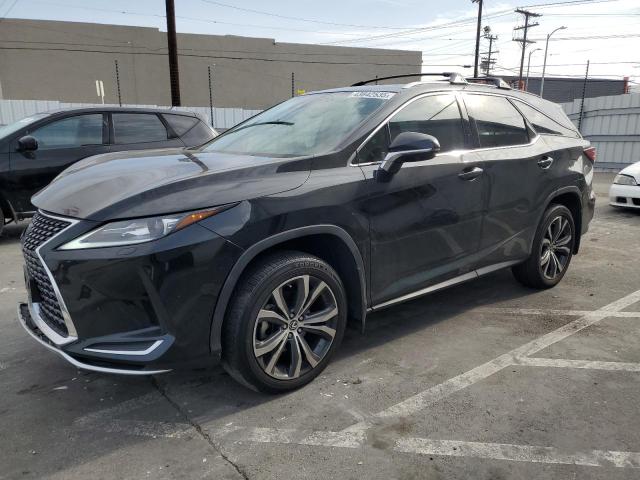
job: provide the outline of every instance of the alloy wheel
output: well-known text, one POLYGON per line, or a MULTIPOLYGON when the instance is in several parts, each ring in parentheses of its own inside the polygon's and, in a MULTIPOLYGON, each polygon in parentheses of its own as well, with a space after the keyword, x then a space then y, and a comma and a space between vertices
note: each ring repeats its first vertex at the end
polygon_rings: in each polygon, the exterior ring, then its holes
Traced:
POLYGON ((547 229, 543 238, 540 259, 540 266, 545 279, 553 280, 562 274, 568 263, 571 255, 572 241, 573 237, 571 227, 568 219, 561 215, 559 215, 552 220, 547 229))
POLYGON ((338 308, 335 296, 328 284, 313 275, 302 275, 290 279, 275 288, 258 313, 253 331, 253 353, 259 365, 265 373, 272 377, 283 380, 295 379, 316 367, 327 354, 331 347, 337 331, 338 308))

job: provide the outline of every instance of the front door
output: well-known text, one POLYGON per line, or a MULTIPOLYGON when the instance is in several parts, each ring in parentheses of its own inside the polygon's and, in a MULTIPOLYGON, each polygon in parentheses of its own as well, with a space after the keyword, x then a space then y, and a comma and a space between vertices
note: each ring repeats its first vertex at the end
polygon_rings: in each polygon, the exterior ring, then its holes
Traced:
POLYGON ((482 174, 482 164, 476 161, 476 156, 463 151, 467 145, 463 119, 455 94, 437 94, 424 96, 410 102, 398 112, 363 145, 358 153, 358 161, 366 178, 367 195, 362 208, 369 218, 371 235, 371 293, 373 305, 378 305, 427 287, 463 275, 474 275, 469 268, 477 251, 482 222, 485 180, 482 174), (380 161, 386 155, 388 145, 399 133, 408 131, 430 134, 437 138, 441 145, 441 153, 429 160, 406 163, 390 178, 385 181, 375 177, 380 161))
POLYGON ((15 210, 19 212, 29 212, 35 210, 30 201, 33 195, 46 186, 63 170, 72 164, 86 157, 108 152, 106 118, 101 112, 75 115, 56 119, 31 131, 25 131, 24 135, 32 135, 38 142, 38 148, 34 151, 18 151, 17 138, 10 147, 10 199, 15 210))

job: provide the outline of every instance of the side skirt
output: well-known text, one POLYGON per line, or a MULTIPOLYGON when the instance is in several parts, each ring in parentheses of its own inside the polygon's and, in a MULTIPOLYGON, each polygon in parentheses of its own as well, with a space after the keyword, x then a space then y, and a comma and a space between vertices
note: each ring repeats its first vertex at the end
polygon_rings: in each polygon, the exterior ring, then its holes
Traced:
POLYGON ((444 289, 467 281, 472 280, 501 269, 507 268, 522 262, 522 260, 503 262, 472 271, 445 281, 416 291, 387 301, 373 306, 368 309, 368 312, 380 310, 393 305, 414 299, 430 293, 444 289))

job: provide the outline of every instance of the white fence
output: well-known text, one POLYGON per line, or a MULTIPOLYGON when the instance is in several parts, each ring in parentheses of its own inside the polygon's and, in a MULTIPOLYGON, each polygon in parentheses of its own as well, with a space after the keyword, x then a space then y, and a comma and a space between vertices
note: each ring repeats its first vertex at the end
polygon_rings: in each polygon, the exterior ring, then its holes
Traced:
MULTIPOLYGON (((597 149, 597 161, 596 166, 600 169, 618 170, 629 164, 640 161, 640 94, 625 94, 621 95, 590 98, 585 100, 582 121, 580 129, 583 136, 589 140, 597 149)), ((581 99, 562 105, 565 111, 574 124, 578 125, 581 107, 581 99)))
MULTIPOLYGON (((35 100, 0 100, 0 125, 6 125, 36 113, 68 108, 99 107, 104 106, 100 104, 78 103, 66 103, 57 101, 35 100)), ((214 120, 213 125, 215 128, 228 129, 244 120, 253 116, 261 111, 236 108, 213 108, 214 116, 214 120)), ((193 112, 199 115, 210 125, 210 107, 166 107, 154 105, 123 105, 123 107, 130 107, 163 108, 193 112)), ((103 105, 111 107, 119 105, 103 105)))

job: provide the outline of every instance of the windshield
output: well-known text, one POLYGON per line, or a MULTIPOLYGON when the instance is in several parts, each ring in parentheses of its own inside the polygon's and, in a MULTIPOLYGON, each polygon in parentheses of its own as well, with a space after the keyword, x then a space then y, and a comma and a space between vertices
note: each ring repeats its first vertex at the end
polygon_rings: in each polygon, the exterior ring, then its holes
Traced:
POLYGON ((44 113, 40 113, 24 118, 13 123, 5 126, 0 126, 0 138, 2 138, 12 134, 26 126, 49 115, 50 114, 44 113))
POLYGON ((289 156, 305 156, 326 153, 333 150, 358 126, 394 94, 389 92, 366 91, 313 94, 297 97, 282 103, 256 116, 212 141, 204 150, 209 151, 254 155, 289 156))

